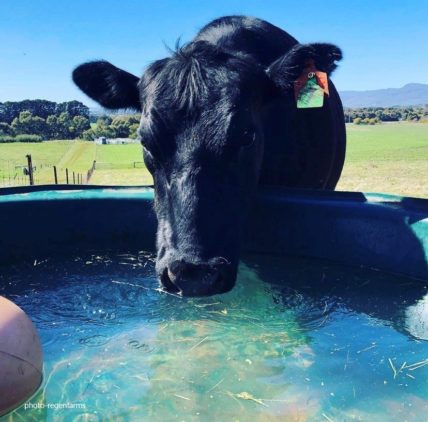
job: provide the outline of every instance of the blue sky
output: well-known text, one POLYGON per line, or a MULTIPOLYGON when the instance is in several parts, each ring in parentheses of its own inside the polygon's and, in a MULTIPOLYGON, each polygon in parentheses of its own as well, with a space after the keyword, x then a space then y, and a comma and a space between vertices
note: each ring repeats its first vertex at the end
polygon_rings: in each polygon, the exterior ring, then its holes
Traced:
POLYGON ((146 65, 152 61, 167 56, 164 44, 173 45, 180 35, 184 41, 190 40, 199 28, 212 19, 222 15, 235 14, 247 14, 265 19, 289 32, 301 42, 322 41, 333 42, 343 49, 345 58, 332 78, 339 90, 355 90, 399 87, 409 82, 428 83, 428 0, 395 1, 337 0, 300 1, 274 0, 217 0, 213 1, 193 0, 168 1, 164 0, 71 0, 0 0, 0 101, 41 98, 57 101, 76 99, 94 106, 71 82, 71 71, 77 65, 87 60, 105 59, 140 76, 146 65))

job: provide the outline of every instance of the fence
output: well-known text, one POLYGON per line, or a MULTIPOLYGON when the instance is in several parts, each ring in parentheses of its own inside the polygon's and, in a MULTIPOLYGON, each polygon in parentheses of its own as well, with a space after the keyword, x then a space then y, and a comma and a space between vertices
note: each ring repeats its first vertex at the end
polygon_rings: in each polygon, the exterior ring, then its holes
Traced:
POLYGON ((90 183, 89 182, 96 168, 96 161, 94 160, 92 165, 90 169, 87 171, 86 182, 86 183, 90 183))
POLYGON ((44 184, 78 184, 89 183, 90 180, 96 167, 96 161, 94 161, 90 168, 86 173, 86 178, 84 173, 78 172, 67 168, 61 169, 54 165, 43 163, 34 165, 32 159, 31 155, 26 155, 27 165, 18 164, 4 160, 0 160, 0 187, 7 187, 44 184))
POLYGON ((117 162, 113 163, 109 162, 96 162, 96 169, 98 170, 119 169, 124 169, 141 168, 145 168, 145 163, 142 161, 135 161, 133 162, 117 162))

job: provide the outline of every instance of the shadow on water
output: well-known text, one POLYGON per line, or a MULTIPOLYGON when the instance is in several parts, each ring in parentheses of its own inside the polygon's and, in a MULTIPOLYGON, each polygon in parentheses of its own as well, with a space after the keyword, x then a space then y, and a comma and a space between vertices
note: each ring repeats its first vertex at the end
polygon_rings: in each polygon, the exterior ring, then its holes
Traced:
POLYGON ((268 280, 280 290, 281 302, 283 306, 292 308, 300 315, 299 320, 302 324, 311 328, 332 313, 337 311, 363 314, 381 321, 394 327, 398 331, 416 339, 428 340, 428 286, 425 281, 403 277, 373 270, 339 265, 325 261, 313 259, 286 258, 258 255, 256 259, 252 258, 245 260, 250 267, 255 269, 262 280, 268 280))

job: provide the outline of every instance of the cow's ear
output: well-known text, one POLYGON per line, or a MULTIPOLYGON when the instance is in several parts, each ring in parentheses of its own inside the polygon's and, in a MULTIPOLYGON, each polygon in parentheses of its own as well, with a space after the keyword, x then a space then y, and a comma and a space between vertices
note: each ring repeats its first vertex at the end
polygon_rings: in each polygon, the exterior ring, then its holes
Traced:
POLYGON ((269 77, 277 87, 284 91, 287 91, 292 88, 294 83, 299 77, 311 61, 314 64, 317 70, 331 74, 337 66, 335 62, 342 59, 342 51, 336 46, 331 44, 317 43, 312 44, 297 44, 291 48, 288 52, 271 64, 266 71, 269 77))
POLYGON ((120 69, 105 61, 95 61, 80 65, 73 71, 72 76, 73 80, 80 89, 91 98, 104 107, 111 109, 131 108, 139 110, 141 109, 138 86, 139 78, 125 71, 120 69))

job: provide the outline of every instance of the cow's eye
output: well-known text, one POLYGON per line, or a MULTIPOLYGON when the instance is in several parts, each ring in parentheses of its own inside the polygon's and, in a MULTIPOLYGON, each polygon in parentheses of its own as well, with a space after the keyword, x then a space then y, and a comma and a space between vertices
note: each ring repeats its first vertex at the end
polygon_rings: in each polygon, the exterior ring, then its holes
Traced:
POLYGON ((241 139, 241 145, 245 147, 245 146, 249 146, 253 144, 255 141, 257 134, 255 130, 250 129, 246 129, 243 133, 243 135, 241 139))

